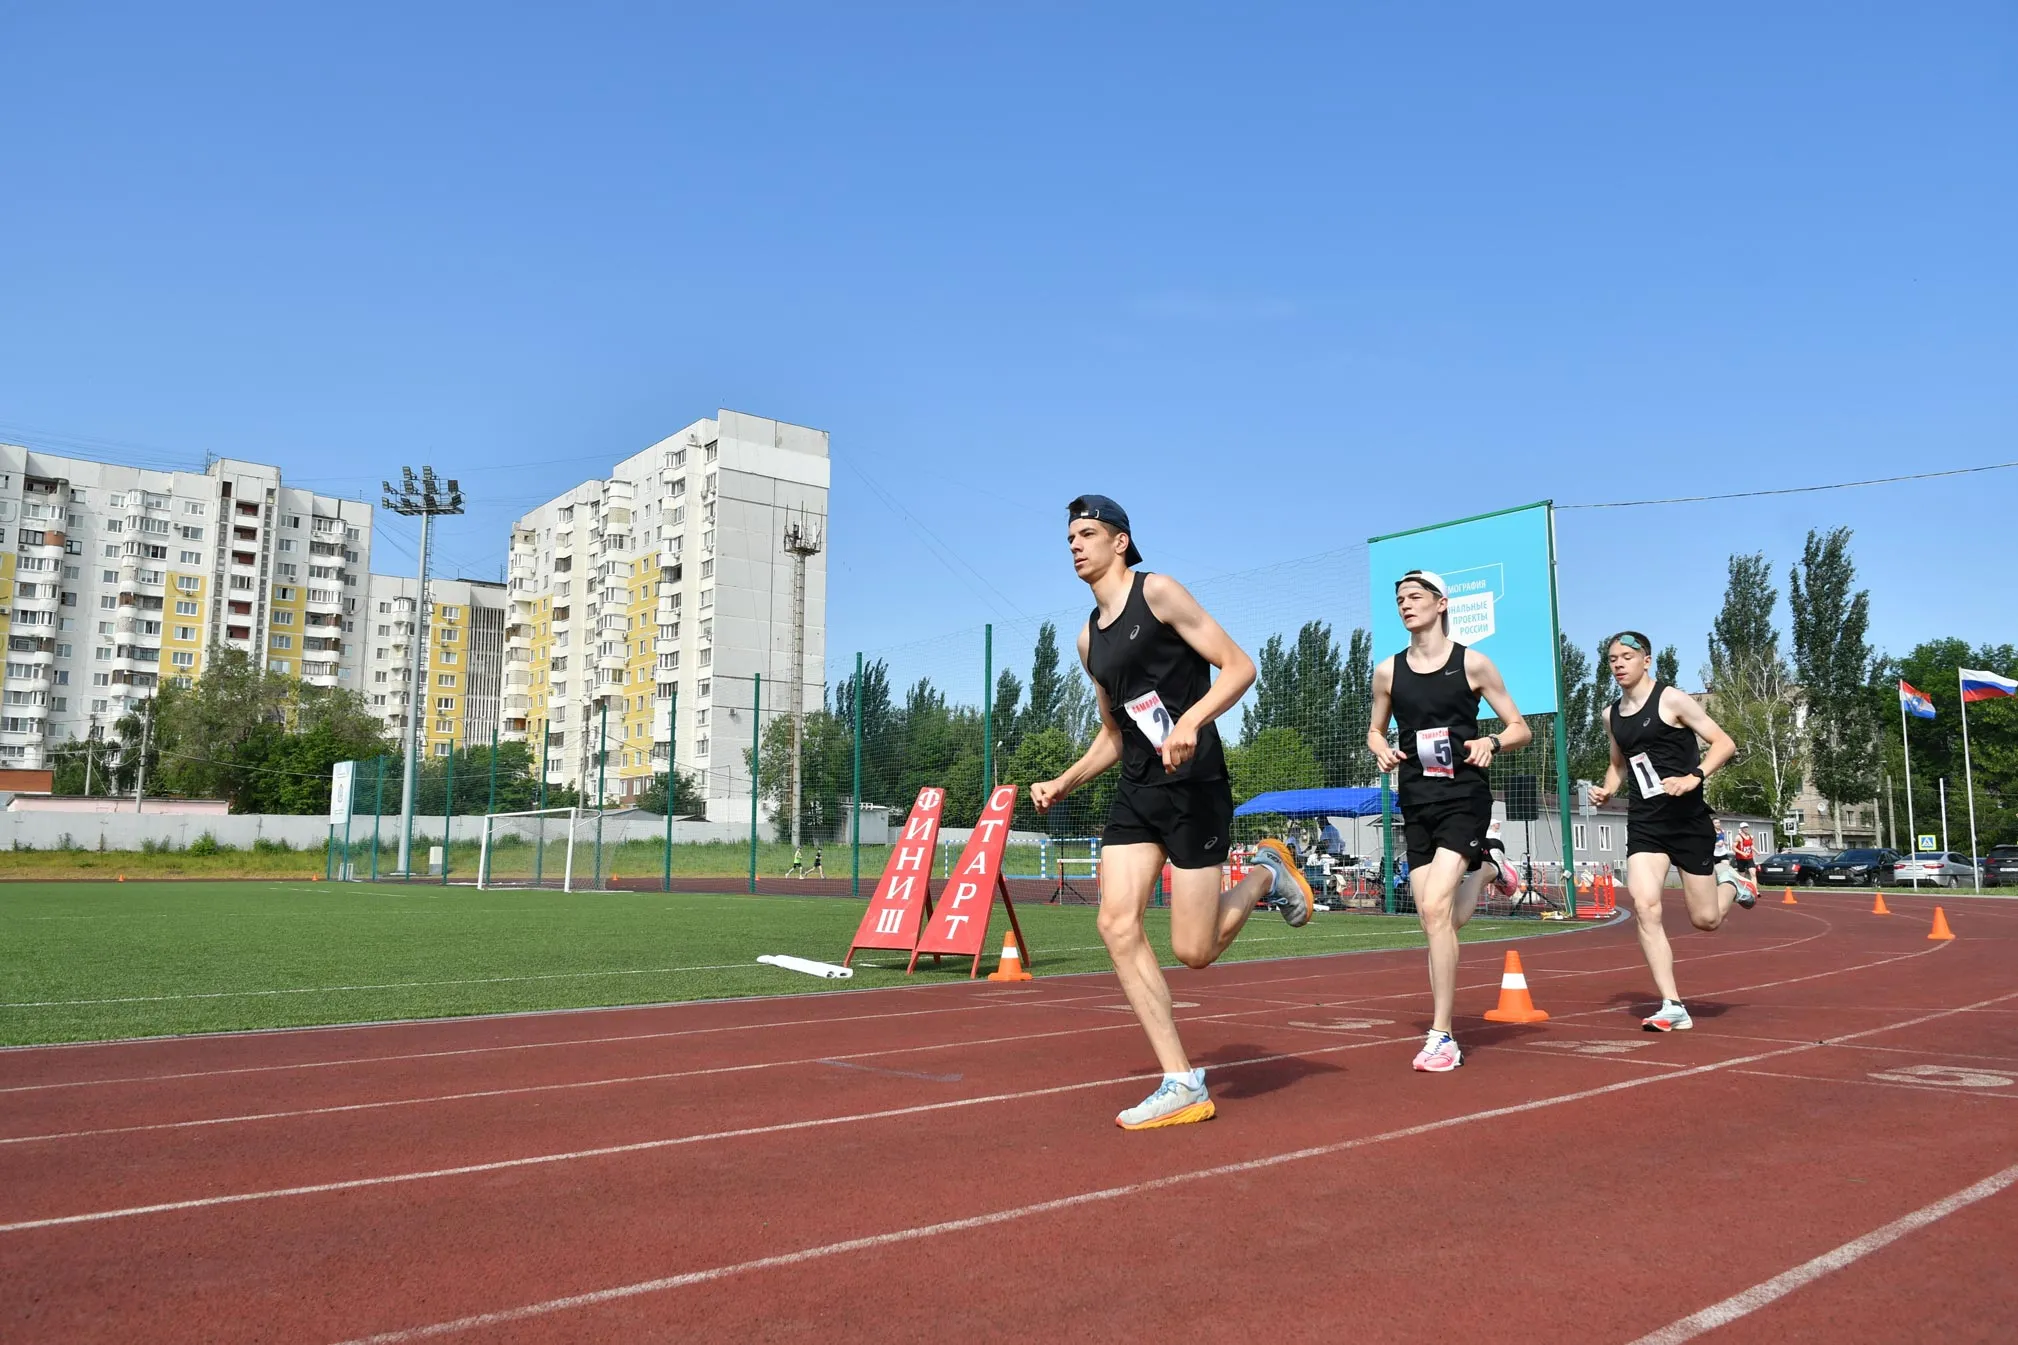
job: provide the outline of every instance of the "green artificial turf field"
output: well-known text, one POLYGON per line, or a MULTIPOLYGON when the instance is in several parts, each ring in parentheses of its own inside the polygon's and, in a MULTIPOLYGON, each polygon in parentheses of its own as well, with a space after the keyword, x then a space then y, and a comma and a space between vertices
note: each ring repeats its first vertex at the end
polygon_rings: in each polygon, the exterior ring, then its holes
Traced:
MULTIPOLYGON (((758 954, 781 952, 838 963, 865 907, 859 900, 726 894, 588 893, 281 881, 144 883, 0 883, 0 1043, 17 1044, 657 1002, 762 994, 826 992, 965 977, 951 962, 908 978, 896 953, 864 953, 852 981, 825 981, 756 964, 758 954)), ((1414 917, 1322 914, 1300 932, 1259 911, 1224 961, 1421 945, 1414 917)), ((1108 970, 1091 907, 1018 906, 1037 975, 1108 970)), ((1464 930, 1467 940, 1568 928, 1482 917, 1464 930)), ((1149 933, 1169 966, 1166 912, 1151 911, 1149 933)), ((981 971, 992 971, 1005 921, 996 913, 981 971)))

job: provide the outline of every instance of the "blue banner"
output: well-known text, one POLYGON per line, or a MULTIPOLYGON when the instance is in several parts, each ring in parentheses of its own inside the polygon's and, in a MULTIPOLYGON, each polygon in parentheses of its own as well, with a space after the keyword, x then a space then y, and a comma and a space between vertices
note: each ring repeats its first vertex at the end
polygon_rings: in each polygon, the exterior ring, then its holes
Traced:
POLYGON ((1557 652, 1550 506, 1539 505, 1370 540, 1369 553, 1373 645, 1376 661, 1402 651, 1409 641, 1393 600, 1395 583, 1409 570, 1422 569, 1440 574, 1448 587, 1451 638, 1492 658, 1523 716, 1557 711, 1557 652))

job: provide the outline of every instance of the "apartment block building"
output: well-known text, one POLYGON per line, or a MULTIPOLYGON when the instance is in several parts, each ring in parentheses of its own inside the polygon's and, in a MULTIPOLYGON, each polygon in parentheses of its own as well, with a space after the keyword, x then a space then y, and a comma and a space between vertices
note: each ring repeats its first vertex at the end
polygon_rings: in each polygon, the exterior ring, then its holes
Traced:
MULTIPOLYGON (((488 745, 499 726, 508 591, 503 583, 459 579, 429 579, 427 619, 420 626, 424 705, 421 728, 423 756, 445 756, 458 747, 488 745)), ((385 721, 389 737, 403 744, 410 691, 411 645, 416 633, 416 578, 372 574, 360 631, 364 668, 360 685, 369 706, 385 721)))
POLYGON ((4 689, 0 689, 0 767, 39 767, 50 749, 105 729, 153 695, 162 678, 195 678, 212 648, 239 649, 276 671, 317 685, 358 687, 362 673, 361 651, 351 637, 369 572, 373 507, 286 485, 277 467, 226 458, 200 472, 166 471, 103 463, 0 444, 0 638, 6 645, 4 689))
POLYGON ((795 677, 807 708, 818 708, 824 693, 826 564, 824 552, 804 557, 804 594, 795 594, 796 562, 783 546, 787 529, 798 524, 802 538, 824 533, 831 470, 828 433, 724 409, 615 464, 609 476, 584 482, 518 519, 510 539, 502 717, 504 736, 546 745, 550 782, 580 788, 593 799, 599 779, 610 802, 635 798, 673 763, 700 780, 711 810, 732 816, 749 806, 750 782, 746 760, 759 675, 766 723, 787 708, 795 677), (803 598, 804 640, 795 640, 793 612, 803 598))

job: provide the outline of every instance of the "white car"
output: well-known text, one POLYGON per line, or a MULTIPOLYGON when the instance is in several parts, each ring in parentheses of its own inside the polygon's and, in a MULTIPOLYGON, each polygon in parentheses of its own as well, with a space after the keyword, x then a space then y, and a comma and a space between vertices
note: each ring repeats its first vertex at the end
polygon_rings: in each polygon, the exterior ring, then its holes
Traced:
POLYGON ((1976 886, 1976 869, 1968 857, 1956 852, 1925 851, 1916 853, 1898 860, 1893 883, 1898 886, 1917 885, 1951 888, 1964 884, 1976 886))

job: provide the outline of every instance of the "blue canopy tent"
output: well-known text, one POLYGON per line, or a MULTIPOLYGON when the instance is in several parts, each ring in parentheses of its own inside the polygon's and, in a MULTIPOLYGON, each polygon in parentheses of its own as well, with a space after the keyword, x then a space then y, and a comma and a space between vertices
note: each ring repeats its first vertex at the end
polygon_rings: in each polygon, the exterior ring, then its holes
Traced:
POLYGON ((1234 809, 1236 816, 1264 814, 1292 817, 1317 817, 1324 816, 1365 817, 1378 816, 1382 813, 1381 790, 1373 787, 1338 787, 1265 792, 1234 809))

